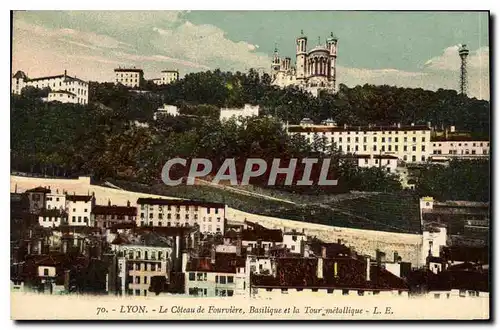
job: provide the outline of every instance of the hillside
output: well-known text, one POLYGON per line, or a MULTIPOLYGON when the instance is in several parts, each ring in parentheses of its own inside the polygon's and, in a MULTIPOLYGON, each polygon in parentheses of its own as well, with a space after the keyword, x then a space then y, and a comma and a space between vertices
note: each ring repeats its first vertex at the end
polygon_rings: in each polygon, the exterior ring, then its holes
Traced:
MULTIPOLYGON (((402 233, 418 233, 420 229, 418 198, 412 194, 406 192, 371 194, 354 193, 339 195, 333 195, 307 196, 308 202, 304 204, 298 202, 305 197, 299 195, 295 196, 297 203, 293 204, 289 202, 270 200, 265 198, 245 195, 237 192, 210 186, 175 186, 157 185, 149 186, 121 180, 108 180, 113 184, 123 189, 140 192, 191 199, 225 203, 230 207, 251 213, 294 220, 333 226, 361 229, 387 231, 402 233)), ((288 194, 289 201, 295 197, 288 194)), ((262 188, 261 193, 266 193, 262 188)))

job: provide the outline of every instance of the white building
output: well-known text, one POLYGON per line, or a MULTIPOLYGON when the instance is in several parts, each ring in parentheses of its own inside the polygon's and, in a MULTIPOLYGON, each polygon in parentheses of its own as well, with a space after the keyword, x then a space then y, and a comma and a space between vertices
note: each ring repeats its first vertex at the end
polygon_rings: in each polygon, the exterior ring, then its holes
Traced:
POLYGON ((230 119, 231 118, 241 118, 239 117, 245 118, 257 116, 259 116, 259 107, 258 105, 254 106, 249 104, 245 104, 243 108, 221 108, 220 111, 220 119, 221 121, 230 119))
POLYGON ((149 291, 152 276, 163 276, 168 279, 172 264, 171 260, 172 256, 172 248, 165 246, 147 246, 128 244, 122 245, 112 245, 118 256, 117 262, 118 264, 118 271, 117 276, 119 289, 122 294, 127 295, 142 296, 155 295, 149 291))
POLYGON ((296 64, 294 68, 291 64, 291 58, 287 57, 283 59, 280 59, 277 48, 275 50, 271 68, 272 70, 272 84, 283 88, 291 85, 298 86, 308 91, 317 96, 321 90, 332 92, 336 91, 336 74, 337 46, 338 40, 332 35, 326 39, 326 44, 319 45, 310 50, 307 49, 308 38, 301 32, 301 36, 296 39, 296 64))
POLYGON ((162 108, 158 108, 156 112, 154 114, 154 120, 157 120, 160 116, 165 115, 176 116, 181 115, 177 106, 164 104, 162 108))
POLYGON ((91 212, 95 204, 95 197, 92 195, 66 195, 66 208, 68 215, 68 225, 73 226, 88 226, 93 227, 94 225, 92 222, 91 212))
POLYGON ((185 200, 175 200, 148 198, 138 198, 137 203, 138 209, 137 226, 174 227, 187 226, 191 227, 198 225, 201 233, 224 233, 225 223, 225 204, 185 200))
POLYGON ((133 88, 137 88, 143 85, 144 77, 144 73, 142 69, 138 69, 134 68, 120 68, 114 69, 115 75, 115 84, 121 84, 127 87, 133 88))
POLYGON ((440 161, 455 159, 468 159, 489 158, 490 152, 490 143, 486 140, 476 140, 457 137, 457 138, 431 138, 432 148, 432 153, 430 156, 433 161, 440 161))
POLYGON ((348 158, 353 158, 356 163, 356 166, 369 168, 372 167, 378 167, 389 173, 395 173, 398 166, 398 162, 399 158, 394 155, 384 154, 380 155, 366 154, 354 154, 348 158))
POLYGON ((42 227, 49 228, 58 227, 62 224, 65 224, 67 220, 67 215, 63 210, 57 209, 53 209, 49 210, 41 210, 38 216, 39 224, 42 227))
POLYGON ((29 78, 24 72, 20 71, 16 72, 12 79, 12 94, 21 94, 23 88, 29 86, 40 89, 49 88, 50 90, 47 100, 48 102, 57 101, 64 103, 71 103, 84 105, 88 103, 89 84, 86 82, 76 77, 70 77, 65 70, 63 75, 50 76, 35 78, 29 78))
POLYGON ((158 85, 166 85, 176 81, 179 79, 179 72, 176 70, 164 70, 162 71, 161 72, 161 76, 162 77, 153 79, 153 82, 158 85))
POLYGON ((431 130, 429 126, 425 125, 402 125, 398 124, 391 126, 377 126, 373 125, 363 126, 309 125, 290 125, 286 127, 290 135, 298 134, 304 137, 309 143, 324 146, 327 150, 333 143, 339 151, 343 153, 360 154, 373 156, 386 155, 392 155, 407 163, 426 162, 431 154, 431 130))
POLYGON ((66 210, 66 194, 62 193, 60 193, 57 189, 55 193, 52 192, 47 194, 45 200, 45 208, 48 210, 56 209, 59 210, 66 210))
POLYGON ((283 234, 283 246, 287 249, 292 253, 301 254, 303 253, 303 248, 305 247, 305 243, 307 239, 307 237, 304 232, 298 232, 293 230, 291 231, 285 231, 283 234))

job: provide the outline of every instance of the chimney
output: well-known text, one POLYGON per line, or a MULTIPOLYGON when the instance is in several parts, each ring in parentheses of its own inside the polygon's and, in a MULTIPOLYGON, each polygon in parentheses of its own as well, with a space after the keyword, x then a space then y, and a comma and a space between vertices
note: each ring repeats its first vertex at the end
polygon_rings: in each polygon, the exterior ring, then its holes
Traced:
POLYGON ((211 249, 211 263, 214 264, 215 264, 216 253, 215 246, 211 249))
POLYGON ((182 255, 182 267, 181 271, 184 273, 185 273, 187 269, 187 265, 189 257, 189 254, 187 252, 183 252, 182 255))
POLYGON ((401 128, 401 123, 397 123, 397 128, 401 128))
POLYGON ((17 193, 17 182, 15 185, 15 193, 17 193))
POLYGON ((127 203, 127 207, 130 207, 130 201, 128 199, 127 203))
POLYGON ((431 121, 427 122, 427 127, 430 129, 432 126, 431 122, 429 122, 431 121))
POLYGON ((412 121, 411 126, 413 127, 415 125, 412 121))
POLYGON ((399 257, 397 252, 394 252, 394 263, 397 263, 398 261, 398 259, 399 257))
POLYGON ((319 279, 323 279, 323 257, 322 259, 321 257, 317 259, 317 278, 319 279))
POLYGON ((65 78, 67 75, 67 70, 65 68, 64 73, 65 78))
POLYGON ((344 129, 347 129, 347 123, 344 124, 344 129))
POLYGON ((63 240, 62 247, 63 251, 61 252, 66 253, 67 253, 68 243, 68 241, 67 240, 63 240))
POLYGON ((338 239, 337 241, 337 245, 338 243, 340 246, 341 242, 341 239, 338 239))
POLYGON ((334 277, 337 278, 338 278, 338 264, 336 261, 334 264, 334 277))
POLYGON ((369 256, 367 256, 366 259, 366 281, 371 281, 370 274, 371 261, 369 256))
POLYGON ((327 257, 327 250, 325 246, 322 246, 321 249, 321 257, 326 259, 327 257))
POLYGON ((109 198, 108 201, 108 206, 111 206, 111 202, 109 198))
POLYGON ((381 252, 378 248, 376 251, 376 262, 378 267, 382 266, 381 265, 381 252))

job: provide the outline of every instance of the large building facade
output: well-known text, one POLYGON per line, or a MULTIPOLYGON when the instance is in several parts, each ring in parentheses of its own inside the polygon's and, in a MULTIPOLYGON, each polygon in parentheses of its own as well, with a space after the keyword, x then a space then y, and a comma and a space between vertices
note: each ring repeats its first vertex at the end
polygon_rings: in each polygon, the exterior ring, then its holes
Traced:
POLYGON ((34 78, 30 78, 22 71, 17 71, 12 78, 12 82, 11 93, 20 95, 23 89, 24 88, 29 86, 40 89, 49 88, 50 90, 48 97, 46 101, 50 102, 57 101, 64 103, 71 103, 84 105, 88 103, 89 85, 88 83, 76 77, 70 77, 65 69, 64 74, 59 75, 34 78))
POLYGON ((153 82, 157 85, 165 85, 170 84, 179 80, 179 72, 176 70, 164 70, 162 71, 161 72, 161 76, 162 77, 153 79, 153 82))
POLYGON ((295 67, 291 66, 291 57, 280 58, 277 49, 275 50, 271 67, 272 71, 272 84, 282 87, 294 85, 300 87, 316 96, 323 90, 330 92, 336 92, 336 81, 337 39, 332 35, 326 39, 326 44, 317 46, 309 50, 307 47, 308 38, 301 33, 301 36, 296 39, 296 63, 295 67))
POLYGON ((426 162, 431 154, 431 127, 424 125, 404 125, 382 126, 368 125, 370 126, 338 126, 333 124, 331 125, 301 125, 287 126, 288 134, 301 134, 310 144, 317 143, 328 149, 333 143, 340 152, 345 153, 359 155, 365 155, 376 160, 382 155, 391 155, 396 157, 405 162, 426 162))
POLYGON ((139 198, 137 201, 137 217, 136 221, 138 227, 191 227, 198 225, 201 233, 218 233, 223 234, 225 226, 225 204, 185 200, 174 200, 150 198, 139 198))
POLYGON ((118 68, 114 70, 115 74, 115 84, 121 84, 127 87, 132 88, 136 88, 141 87, 144 81, 144 73, 142 69, 132 68, 118 68))

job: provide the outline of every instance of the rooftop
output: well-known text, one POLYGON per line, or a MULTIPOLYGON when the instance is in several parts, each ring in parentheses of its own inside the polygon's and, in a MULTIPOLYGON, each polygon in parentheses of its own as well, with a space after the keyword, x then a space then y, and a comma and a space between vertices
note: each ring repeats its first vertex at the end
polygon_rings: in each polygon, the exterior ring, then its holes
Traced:
POLYGON ((225 204, 201 201, 189 200, 172 199, 152 198, 138 198, 137 204, 154 205, 168 205, 191 206, 212 207, 217 208, 225 208, 225 204))
POLYGON ((426 125, 414 125, 386 126, 377 126, 373 125, 363 126, 331 126, 317 125, 309 126, 293 125, 288 126, 288 130, 290 133, 309 132, 313 133, 332 132, 359 131, 399 131, 422 131, 420 130, 428 131, 432 130, 426 125))
POLYGON ((97 205, 92 209, 92 213, 98 215, 121 215, 134 216, 138 213, 136 207, 122 206, 111 206, 97 205))

